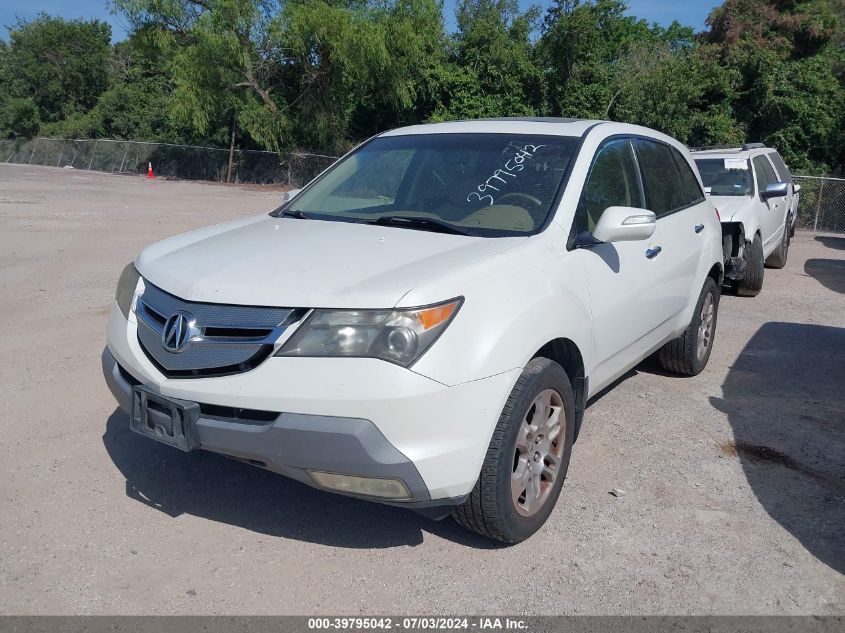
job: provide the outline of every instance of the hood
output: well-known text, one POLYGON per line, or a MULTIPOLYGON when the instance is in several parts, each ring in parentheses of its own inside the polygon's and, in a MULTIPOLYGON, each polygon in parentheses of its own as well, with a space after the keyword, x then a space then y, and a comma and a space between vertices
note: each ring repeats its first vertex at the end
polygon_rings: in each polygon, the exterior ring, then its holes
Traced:
MULTIPOLYGON (((294 307, 373 308, 392 308, 415 286, 524 241, 526 237, 506 238, 486 238, 435 233, 409 229, 330 221, 277 218, 263 215, 199 230, 165 240, 147 248, 137 257, 136 266, 143 277, 160 288, 185 300, 216 303, 294 307)), ((431 297, 432 302, 452 297, 431 297)))
POLYGON ((753 206, 755 201, 755 197, 745 196, 709 196, 710 200, 719 212, 720 217, 722 221, 733 221, 735 216, 739 213, 753 206))

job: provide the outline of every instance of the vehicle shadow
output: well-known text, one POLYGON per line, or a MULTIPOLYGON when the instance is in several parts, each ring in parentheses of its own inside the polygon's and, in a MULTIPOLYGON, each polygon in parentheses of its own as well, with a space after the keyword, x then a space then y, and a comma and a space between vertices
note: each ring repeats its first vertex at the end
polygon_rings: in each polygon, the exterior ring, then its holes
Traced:
POLYGON ((827 236, 816 236, 815 241, 821 242, 825 246, 832 249, 845 250, 845 237, 827 236))
POLYGON ((839 293, 845 294, 845 260, 823 259, 808 259, 805 264, 805 273, 818 281, 829 289, 839 293))
POLYGON ((720 447, 726 455, 739 458, 752 491, 768 514, 799 541, 816 558, 841 573, 845 571, 845 402, 845 328, 792 323, 771 322, 762 326, 742 351, 723 384, 723 398, 710 398, 713 406, 727 414, 735 440, 720 447))
POLYGON ((383 548, 420 545, 424 531, 473 548, 492 549, 501 545, 463 529, 450 519, 434 521, 407 510, 354 499, 320 491, 290 479, 216 454, 200 451, 185 453, 130 432, 128 417, 117 408, 107 420, 103 443, 111 459, 126 479, 126 496, 172 517, 188 514, 236 526, 273 537, 281 537, 340 547, 357 548, 383 548))

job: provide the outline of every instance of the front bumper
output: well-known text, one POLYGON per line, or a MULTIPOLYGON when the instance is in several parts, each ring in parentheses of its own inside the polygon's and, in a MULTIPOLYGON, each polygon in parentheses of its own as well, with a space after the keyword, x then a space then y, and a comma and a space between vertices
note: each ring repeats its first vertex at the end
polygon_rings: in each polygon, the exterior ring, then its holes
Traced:
MULTIPOLYGON (((362 419, 281 413, 273 421, 248 421, 230 416, 213 414, 214 408, 207 408, 199 417, 196 425, 201 449, 227 455, 290 477, 311 485, 315 485, 306 470, 336 472, 378 478, 397 479, 405 483, 411 495, 410 504, 426 507, 431 500, 426 486, 414 465, 384 438, 372 422, 362 419)), ((109 350, 105 349, 102 355, 102 367, 107 384, 122 410, 130 415, 132 390, 136 382, 122 372, 109 350)))
POLYGON ((162 375, 141 350, 132 314, 127 322, 115 304, 109 317, 107 349, 103 353, 103 371, 110 389, 124 411, 130 410, 132 385, 140 383, 162 396, 200 403, 203 412, 197 423, 200 448, 234 457, 316 486, 307 469, 359 476, 399 479, 407 486, 412 498, 391 503, 421 508, 459 503, 475 485, 494 427, 507 397, 519 375, 518 370, 450 387, 390 363, 372 359, 269 358, 251 371, 224 377, 169 379, 162 375), (258 422, 226 416, 224 408, 279 412, 275 418, 258 422))

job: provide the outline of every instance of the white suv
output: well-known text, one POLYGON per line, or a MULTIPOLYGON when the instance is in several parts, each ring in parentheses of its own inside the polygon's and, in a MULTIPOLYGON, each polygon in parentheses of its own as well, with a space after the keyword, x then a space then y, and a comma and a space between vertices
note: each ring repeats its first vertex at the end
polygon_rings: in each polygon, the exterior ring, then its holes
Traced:
POLYGON ((695 150, 693 155, 707 193, 711 198, 720 214, 723 227, 723 247, 725 260, 726 276, 736 293, 742 296, 756 296, 763 287, 764 264, 774 268, 782 268, 786 265, 790 240, 793 234, 798 209, 800 185, 794 184, 789 170, 776 150, 766 147, 760 143, 749 143, 740 148, 701 150, 695 150))
POLYGON ((648 129, 616 123, 559 119, 506 119, 420 125, 383 133, 356 148, 273 213, 199 230, 147 247, 122 274, 109 320, 103 368, 108 383, 134 431, 184 450, 202 449, 227 455, 323 489, 415 509, 439 519, 452 513, 462 525, 495 539, 515 543, 533 534, 549 517, 562 485, 587 400, 657 349, 665 368, 686 376, 701 372, 711 354, 723 271, 720 228, 714 207, 706 198, 687 149, 673 139, 648 129))

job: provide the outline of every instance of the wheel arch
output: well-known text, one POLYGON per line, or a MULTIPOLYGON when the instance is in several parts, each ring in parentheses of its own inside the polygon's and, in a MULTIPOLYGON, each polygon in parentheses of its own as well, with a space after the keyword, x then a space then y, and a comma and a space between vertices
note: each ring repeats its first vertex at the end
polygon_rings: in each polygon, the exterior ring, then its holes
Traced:
POLYGON ((708 277, 712 278, 716 284, 717 288, 721 288, 724 281, 724 270, 721 264, 715 263, 710 269, 708 273, 708 277))
POLYGON ((585 367, 582 353, 577 344, 570 339, 561 337, 548 341, 535 352, 532 358, 543 357, 554 361, 563 367, 569 378, 573 391, 575 406, 575 422, 574 435, 577 440, 583 419, 588 392, 588 379, 585 373, 585 367))

